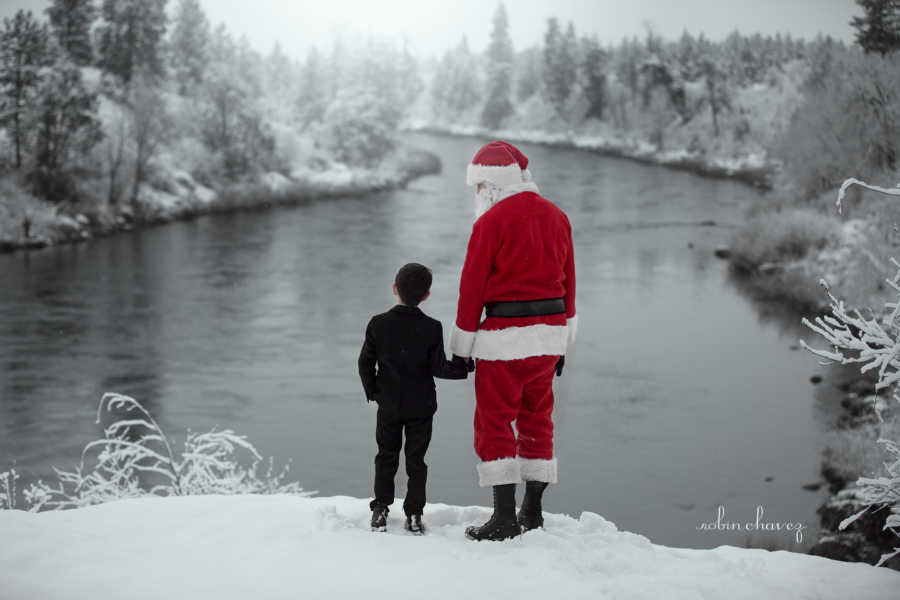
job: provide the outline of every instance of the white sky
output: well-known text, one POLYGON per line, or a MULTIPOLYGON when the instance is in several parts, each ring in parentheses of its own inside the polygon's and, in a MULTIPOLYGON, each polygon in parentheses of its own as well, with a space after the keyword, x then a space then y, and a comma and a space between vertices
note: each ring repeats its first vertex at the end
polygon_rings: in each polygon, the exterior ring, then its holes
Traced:
MULTIPOLYGON (((456 43, 467 33, 472 49, 483 50, 488 40, 496 0, 200 0, 213 24, 223 22, 236 35, 245 35, 258 50, 267 52, 277 39, 288 54, 302 56, 311 43, 327 49, 336 35, 350 40, 373 34, 403 37, 420 55, 439 54, 456 43)), ((573 21, 579 34, 597 33, 603 42, 617 42, 624 36, 643 35, 645 22, 667 39, 675 39, 685 29, 719 40, 736 28, 743 33, 764 33, 788 32, 797 37, 811 38, 821 32, 849 42, 853 40, 853 32, 848 23, 852 16, 862 12, 852 0, 505 0, 514 46, 520 48, 541 42, 548 17, 555 16, 564 22, 573 21)), ((21 7, 42 12, 50 0, 0 0, 0 16, 9 16, 21 7)), ((170 14, 179 0, 168 0, 170 14)))

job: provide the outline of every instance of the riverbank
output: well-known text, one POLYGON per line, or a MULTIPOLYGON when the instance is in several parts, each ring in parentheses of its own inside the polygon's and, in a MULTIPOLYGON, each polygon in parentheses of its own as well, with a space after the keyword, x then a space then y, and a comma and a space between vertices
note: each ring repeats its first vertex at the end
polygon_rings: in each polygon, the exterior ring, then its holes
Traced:
POLYGON ((295 168, 289 173, 268 172, 242 182, 208 186, 196 181, 192 175, 174 165, 163 163, 149 182, 142 184, 136 204, 124 206, 101 206, 57 205, 42 201, 28 194, 20 179, 11 176, 0 181, 0 192, 6 201, 0 205, 0 253, 39 249, 54 245, 78 242, 144 227, 216 213, 263 208, 321 198, 361 195, 405 186, 411 180, 421 176, 441 172, 441 161, 435 154, 411 147, 400 147, 374 168, 352 168, 340 163, 323 164, 314 169, 306 165, 295 168))
POLYGON ((721 546, 707 551, 656 545, 643 536, 621 530, 598 514, 584 511, 579 517, 545 513, 545 527, 504 543, 472 542, 463 538, 464 527, 488 519, 490 508, 432 503, 425 508, 426 536, 415 536, 404 533, 402 511, 389 515, 387 533, 372 533, 368 526, 370 514, 367 499, 347 497, 299 497, 288 495, 237 495, 128 499, 81 509, 36 513, 0 510, 0 527, 14 543, 0 545, 0 597, 78 600, 113 595, 126 588, 133 599, 166 597, 217 598, 295 598, 298 593, 317 599, 389 595, 396 598, 421 597, 424 589, 434 598, 454 598, 477 591, 478 596, 512 598, 563 595, 568 598, 672 598, 719 597, 726 588, 731 598, 793 598, 804 595, 842 600, 847 597, 894 599, 900 576, 891 570, 789 552, 721 546))
MULTIPOLYGON (((837 386, 841 391, 840 409, 826 449, 823 454, 821 474, 832 496, 817 509, 823 534, 808 553, 838 560, 876 564, 882 555, 892 552, 898 545, 898 537, 884 526, 891 507, 886 504, 876 509, 871 509, 844 529, 840 529, 840 523, 866 507, 858 495, 855 483, 859 477, 878 477, 882 463, 888 459, 877 439, 897 439, 900 435, 896 404, 887 398, 887 390, 879 390, 876 394, 874 380, 864 377, 835 382, 832 374, 821 384, 837 386), (876 403, 881 409, 883 422, 879 420, 875 409, 876 403)), ((885 567, 900 571, 900 556, 896 556, 885 563, 885 567)))
POLYGON ((827 313, 830 301, 822 283, 826 283, 832 294, 854 307, 880 307, 889 299, 889 291, 884 280, 891 275, 889 259, 894 247, 889 243, 890 235, 873 217, 864 216, 843 220, 806 208, 788 208, 761 212, 749 218, 734 234, 727 249, 721 253, 740 277, 749 293, 763 300, 778 300, 810 316, 827 313))
POLYGON ((419 120, 407 123, 405 129, 411 131, 457 136, 501 139, 513 142, 525 142, 553 147, 583 150, 619 158, 624 158, 643 163, 691 172, 706 177, 734 179, 762 189, 771 189, 771 180, 776 164, 768 160, 763 153, 750 153, 742 156, 732 157, 711 155, 688 147, 662 150, 644 140, 628 137, 621 133, 613 135, 577 135, 571 131, 564 133, 553 133, 541 130, 515 129, 504 129, 492 130, 475 125, 436 124, 419 120))

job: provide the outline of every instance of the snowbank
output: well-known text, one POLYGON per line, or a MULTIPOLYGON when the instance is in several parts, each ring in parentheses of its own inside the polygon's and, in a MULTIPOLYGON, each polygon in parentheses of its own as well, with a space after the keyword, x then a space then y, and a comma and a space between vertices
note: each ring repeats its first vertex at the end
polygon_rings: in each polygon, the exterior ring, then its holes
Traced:
POLYGON ((0 207, 0 253, 24 249, 38 249, 57 244, 81 241, 143 226, 193 218, 201 215, 293 203, 314 198, 361 195, 404 186, 414 178, 441 171, 441 160, 431 152, 401 146, 374 168, 351 167, 339 162, 330 162, 313 169, 306 165, 295 165, 288 175, 277 172, 266 172, 242 183, 219 183, 216 189, 204 185, 178 166, 172 155, 164 155, 156 160, 154 181, 142 184, 138 206, 124 208, 117 217, 108 206, 92 210, 89 217, 79 212, 74 218, 63 213, 67 208, 41 201, 27 194, 22 182, 11 179, 0 179, 0 195, 13 199, 0 207), (23 226, 26 214, 30 223, 29 236, 25 236, 23 226))
POLYGON ((800 554, 721 546, 712 550, 677 549, 653 544, 643 536, 617 530, 614 524, 593 513, 584 513, 577 519, 563 515, 546 515, 545 530, 532 531, 518 539, 502 543, 472 542, 463 538, 463 526, 487 519, 488 508, 429 504, 424 515, 430 532, 421 538, 402 531, 402 511, 395 505, 387 534, 369 532, 367 500, 345 497, 272 496, 202 496, 125 500, 77 510, 36 513, 0 511, 4 543, 0 545, 0 598, 14 600, 37 598, 69 600, 126 597, 131 600, 167 598, 267 598, 517 598, 708 598, 837 598, 895 599, 900 585, 900 573, 859 563, 846 563, 800 554))
POLYGON ((487 137, 515 142, 525 142, 558 147, 580 149, 667 167, 693 172, 704 176, 735 179, 763 188, 770 187, 770 175, 776 165, 768 160, 764 151, 751 151, 738 156, 724 156, 710 155, 702 151, 693 151, 687 148, 661 150, 644 140, 619 134, 609 136, 592 134, 555 133, 534 129, 507 129, 491 130, 477 125, 465 125, 411 120, 403 126, 406 130, 463 136, 487 137))

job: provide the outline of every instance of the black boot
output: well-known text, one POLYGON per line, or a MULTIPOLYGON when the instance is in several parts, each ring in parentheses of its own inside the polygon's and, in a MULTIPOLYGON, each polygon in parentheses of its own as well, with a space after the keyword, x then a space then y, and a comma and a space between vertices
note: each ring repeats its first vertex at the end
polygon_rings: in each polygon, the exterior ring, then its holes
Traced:
POLYGON ((480 527, 471 526, 466 529, 465 534, 470 539, 479 541, 483 540, 500 541, 518 536, 522 532, 516 519, 515 506, 515 492, 516 484, 493 485, 494 512, 490 519, 480 527))
POLYGON ((425 532, 425 528, 423 522, 422 524, 421 515, 417 514, 408 515, 406 520, 405 529, 411 533, 418 535, 423 535, 425 532))
POLYGON ((518 514, 518 522, 523 532, 538 528, 543 526, 542 505, 541 503, 542 495, 548 484, 547 482, 530 481, 526 481, 526 489, 521 508, 518 514))
POLYGON ((389 510, 388 506, 380 503, 373 503, 372 510, 371 527, 371 531, 386 532, 386 521, 389 510))

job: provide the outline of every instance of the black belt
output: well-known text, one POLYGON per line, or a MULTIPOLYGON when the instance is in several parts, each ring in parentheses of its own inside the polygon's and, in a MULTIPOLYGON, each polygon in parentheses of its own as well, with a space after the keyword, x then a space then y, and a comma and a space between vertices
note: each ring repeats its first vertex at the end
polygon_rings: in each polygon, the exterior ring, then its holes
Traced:
POLYGON ((565 314, 565 307, 563 298, 555 298, 553 299, 547 299, 523 301, 491 302, 485 305, 486 315, 489 317, 518 317, 539 316, 559 314, 565 314))

